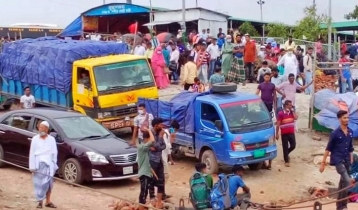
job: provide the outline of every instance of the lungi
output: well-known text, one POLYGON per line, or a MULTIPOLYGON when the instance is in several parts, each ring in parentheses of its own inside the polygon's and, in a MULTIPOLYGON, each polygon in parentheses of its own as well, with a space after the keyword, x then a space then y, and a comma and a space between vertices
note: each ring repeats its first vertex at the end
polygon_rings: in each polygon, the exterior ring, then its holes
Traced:
POLYGON ((45 199, 46 198, 46 194, 47 192, 52 190, 53 186, 53 176, 51 176, 52 172, 51 174, 50 166, 43 162, 40 162, 39 165, 39 169, 34 172, 33 175, 33 180, 35 191, 35 196, 37 201, 41 201, 45 199))

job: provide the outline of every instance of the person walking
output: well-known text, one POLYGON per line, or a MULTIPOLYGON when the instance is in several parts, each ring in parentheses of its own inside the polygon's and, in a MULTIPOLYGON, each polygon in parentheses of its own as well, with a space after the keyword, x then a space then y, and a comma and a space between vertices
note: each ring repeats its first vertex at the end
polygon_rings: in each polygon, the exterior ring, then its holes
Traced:
POLYGON ((49 135, 48 135, 50 124, 46 121, 42 121, 38 127, 39 133, 32 138, 31 142, 29 158, 29 168, 33 175, 33 182, 35 190, 35 197, 38 202, 37 208, 43 208, 43 202, 46 198, 45 207, 50 208, 57 208, 51 201, 51 194, 53 187, 54 175, 58 168, 57 163, 57 158, 58 152, 55 138, 49 135))
MULTIPOLYGON (((348 126, 349 120, 348 111, 341 110, 336 114, 340 124, 338 128, 331 132, 330 136, 329 141, 326 148, 319 171, 323 173, 325 169, 327 157, 330 156, 330 165, 335 166, 337 173, 341 176, 340 178, 338 191, 348 187, 351 182, 351 179, 349 175, 350 166, 353 162, 353 150, 354 152, 353 143, 353 138, 352 136, 353 132, 348 126)), ((347 200, 343 200, 336 203, 337 210, 347 210, 347 200)), ((337 200, 345 199, 348 195, 348 190, 344 190, 338 194, 337 200)))
POLYGON ((290 100, 286 100, 284 103, 284 109, 281 111, 279 111, 276 124, 276 140, 278 140, 280 131, 281 131, 281 138, 283 151, 283 155, 286 167, 290 167, 290 161, 289 154, 296 148, 295 129, 295 122, 298 118, 298 117, 294 109, 290 100))
POLYGON ((188 58, 188 62, 184 65, 183 70, 184 71, 183 73, 182 84, 184 88, 184 90, 189 90, 194 84, 195 83, 194 80, 197 76, 197 67, 195 63, 194 62, 194 58, 193 56, 189 56, 188 58))

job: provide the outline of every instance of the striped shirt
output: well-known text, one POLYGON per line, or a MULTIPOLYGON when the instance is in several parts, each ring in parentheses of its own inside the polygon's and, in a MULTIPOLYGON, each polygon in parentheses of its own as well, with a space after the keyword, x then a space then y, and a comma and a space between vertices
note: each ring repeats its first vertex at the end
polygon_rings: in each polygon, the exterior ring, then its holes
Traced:
POLYGON ((294 134, 295 132, 295 121, 293 112, 281 111, 278 114, 277 122, 278 121, 280 122, 280 126, 281 134, 294 134))
POLYGON ((155 37, 157 36, 155 36, 151 39, 150 43, 151 42, 153 49, 157 49, 155 48, 158 47, 160 44, 159 40, 155 37))
POLYGON ((200 64, 208 64, 210 60, 211 57, 209 53, 205 51, 206 52, 199 52, 198 55, 198 61, 202 63, 200 64))

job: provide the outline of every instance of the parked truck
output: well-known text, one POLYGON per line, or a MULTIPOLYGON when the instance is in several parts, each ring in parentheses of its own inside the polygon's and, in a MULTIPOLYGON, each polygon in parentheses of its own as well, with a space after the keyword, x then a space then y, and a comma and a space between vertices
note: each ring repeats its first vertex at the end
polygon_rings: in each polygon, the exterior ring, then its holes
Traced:
POLYGON ((1 92, 3 108, 7 109, 24 94, 23 89, 29 86, 36 101, 36 106, 45 106, 77 111, 93 118, 109 129, 115 129, 132 126, 132 119, 137 113, 137 104, 138 97, 150 98, 155 99, 159 97, 151 69, 145 57, 126 54, 128 52, 127 45, 113 42, 61 40, 55 38, 24 39, 7 45, 0 56, 1 92))
POLYGON ((227 84, 219 84, 213 86, 212 92, 202 93, 197 93, 186 91, 182 92, 175 96, 169 101, 164 101, 140 98, 138 103, 144 103, 148 112, 154 115, 162 118, 168 122, 175 119, 180 123, 180 129, 176 136, 175 142, 173 145, 173 152, 179 152, 183 153, 187 156, 195 157, 205 163, 210 173, 217 173, 220 165, 231 167, 236 164, 244 165, 248 165, 250 169, 255 170, 260 169, 264 161, 274 159, 277 155, 277 149, 274 137, 274 127, 271 116, 263 102, 257 95, 244 92, 236 92, 237 85, 227 84))

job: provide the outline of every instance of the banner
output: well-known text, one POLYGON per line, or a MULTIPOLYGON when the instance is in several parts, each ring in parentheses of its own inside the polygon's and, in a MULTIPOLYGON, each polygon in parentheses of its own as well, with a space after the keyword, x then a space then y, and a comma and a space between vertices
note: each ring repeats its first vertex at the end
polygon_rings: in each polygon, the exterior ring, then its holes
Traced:
POLYGON ((81 17, 83 18, 83 30, 86 31, 98 31, 98 18, 96 17, 92 17, 85 16, 81 17))

